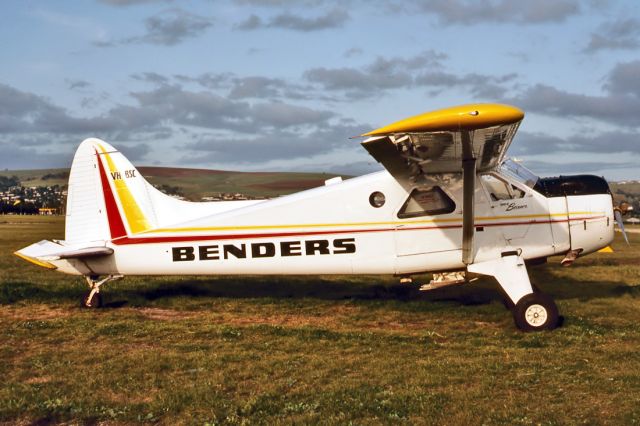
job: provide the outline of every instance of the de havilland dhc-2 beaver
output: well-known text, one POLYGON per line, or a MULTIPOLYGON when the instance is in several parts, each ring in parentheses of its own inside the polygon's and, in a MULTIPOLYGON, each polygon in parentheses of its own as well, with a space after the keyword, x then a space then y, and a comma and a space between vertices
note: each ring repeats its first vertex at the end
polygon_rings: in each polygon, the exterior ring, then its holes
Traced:
POLYGON ((331 178, 324 186, 273 199, 193 203, 176 199, 156 190, 116 148, 96 138, 85 139, 77 149, 70 171, 64 240, 42 241, 17 251, 15 255, 43 267, 84 277, 89 286, 82 305, 93 308, 102 305, 101 285, 127 275, 327 274, 393 274, 406 280, 414 274, 434 272, 434 278, 424 289, 462 283, 477 275, 493 276, 506 297, 517 327, 526 331, 554 329, 560 317, 554 300, 531 284, 526 266, 544 262, 548 256, 564 255, 563 264, 571 264, 576 258, 608 246, 614 238, 614 221, 620 222, 621 208, 615 207, 607 182, 601 177, 586 175, 541 178, 504 156, 525 114, 519 108, 497 104, 471 104, 421 114, 363 134, 362 145, 386 170, 346 180, 331 178))

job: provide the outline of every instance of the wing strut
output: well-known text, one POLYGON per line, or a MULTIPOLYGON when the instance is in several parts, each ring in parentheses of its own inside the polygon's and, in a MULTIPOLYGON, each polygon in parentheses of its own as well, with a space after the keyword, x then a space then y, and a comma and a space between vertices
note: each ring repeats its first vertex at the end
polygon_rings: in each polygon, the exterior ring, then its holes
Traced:
POLYGON ((476 159, 473 152, 471 131, 463 130, 461 135, 463 154, 462 158, 463 174, 463 233, 462 260, 465 265, 472 264, 474 259, 474 251, 473 247, 474 237, 474 201, 476 170, 476 159))

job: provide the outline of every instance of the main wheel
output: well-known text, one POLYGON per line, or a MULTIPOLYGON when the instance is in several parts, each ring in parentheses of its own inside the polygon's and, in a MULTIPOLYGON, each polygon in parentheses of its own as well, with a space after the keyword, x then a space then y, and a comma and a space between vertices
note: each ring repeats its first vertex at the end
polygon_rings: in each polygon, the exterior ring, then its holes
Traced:
POLYGON ((81 307, 83 307, 89 309, 98 308, 102 307, 103 303, 102 296, 100 293, 95 293, 89 302, 89 300, 88 300, 91 293, 90 291, 86 293, 85 293, 83 297, 82 296, 81 307))
POLYGON ((559 322, 559 316, 558 309, 552 298, 542 293, 531 293, 519 300, 512 311, 516 325, 520 330, 528 332, 532 331, 551 330, 557 327, 559 322))

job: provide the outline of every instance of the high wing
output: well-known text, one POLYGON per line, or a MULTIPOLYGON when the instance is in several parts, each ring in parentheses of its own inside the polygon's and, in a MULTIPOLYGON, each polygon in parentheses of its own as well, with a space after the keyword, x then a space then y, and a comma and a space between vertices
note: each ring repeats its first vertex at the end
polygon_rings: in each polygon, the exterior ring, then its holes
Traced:
POLYGON ((463 168, 463 159, 476 158, 476 172, 483 172, 496 168, 502 161, 524 115, 522 111, 515 107, 497 104, 470 104, 426 113, 405 119, 361 135, 370 137, 361 143, 367 151, 379 162, 402 184, 408 181, 416 181, 421 174, 450 173, 461 173, 463 168))
POLYGON ((463 181, 463 207, 462 260, 467 266, 474 262, 474 199, 476 174, 497 168, 502 161, 524 115, 522 111, 512 106, 496 104, 470 104, 426 113, 405 119, 362 135, 370 137, 361 143, 373 157, 384 166, 401 185, 408 187, 414 184, 423 175, 442 173, 462 173, 463 181))

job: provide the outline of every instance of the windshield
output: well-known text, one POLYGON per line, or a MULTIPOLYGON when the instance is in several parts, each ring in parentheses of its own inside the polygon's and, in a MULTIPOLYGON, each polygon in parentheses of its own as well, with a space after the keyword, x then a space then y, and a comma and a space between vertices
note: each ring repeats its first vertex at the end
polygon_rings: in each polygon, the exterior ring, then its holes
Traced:
POLYGON ((500 172, 508 176, 513 178, 531 188, 533 188, 539 179, 539 177, 518 162, 515 161, 509 158, 504 161, 503 162, 500 167, 500 172))

